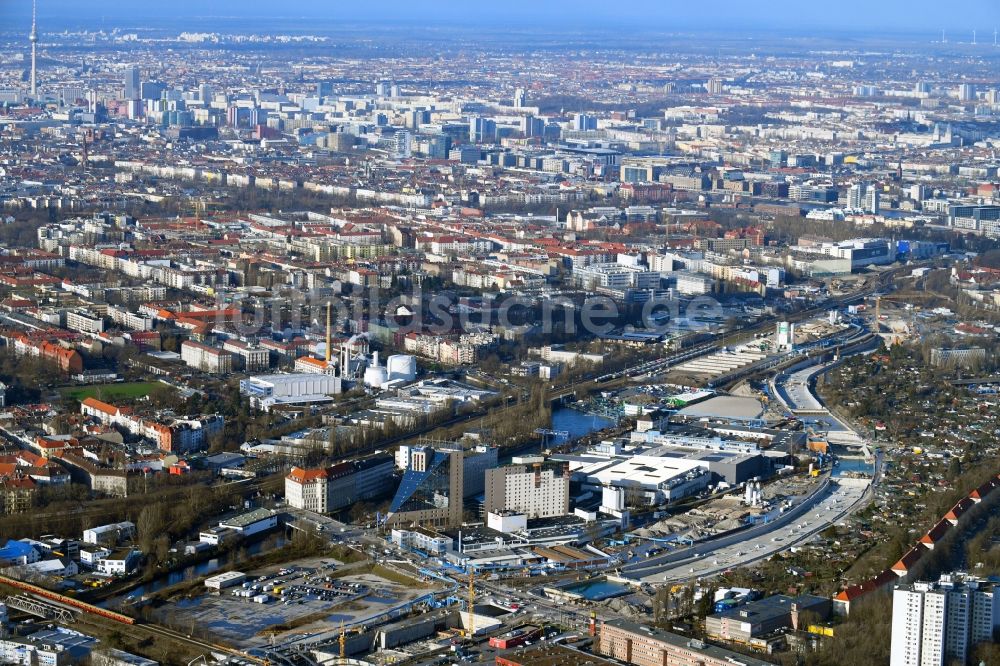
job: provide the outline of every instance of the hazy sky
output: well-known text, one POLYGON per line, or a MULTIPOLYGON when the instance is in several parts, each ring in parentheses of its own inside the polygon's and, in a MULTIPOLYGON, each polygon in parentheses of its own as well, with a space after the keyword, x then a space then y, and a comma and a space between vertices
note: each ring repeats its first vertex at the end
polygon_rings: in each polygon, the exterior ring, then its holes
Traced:
MULTIPOLYGON (((174 24, 185 17, 229 16, 247 19, 277 17, 356 21, 423 22, 427 24, 474 24, 555 27, 561 24, 576 27, 588 26, 633 25, 653 30, 739 28, 795 30, 922 31, 939 32, 943 27, 953 32, 955 40, 970 40, 972 29, 978 29, 980 41, 992 41, 993 28, 1000 25, 1000 0, 715 0, 631 0, 624 2, 585 0, 377 0, 370 2, 344 2, 340 0, 293 0, 289 3, 267 0, 38 0, 40 22, 99 26, 103 17, 107 24, 156 25, 158 18, 174 24)), ((0 0, 0 26, 13 25, 30 15, 31 0, 0 0)), ((263 21, 258 30, 269 29, 263 21)))

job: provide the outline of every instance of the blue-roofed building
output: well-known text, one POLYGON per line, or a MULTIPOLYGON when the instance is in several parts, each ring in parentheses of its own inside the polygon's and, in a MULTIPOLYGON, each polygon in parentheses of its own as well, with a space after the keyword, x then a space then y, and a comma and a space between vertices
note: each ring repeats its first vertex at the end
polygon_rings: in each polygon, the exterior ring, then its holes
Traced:
POLYGON ((12 540, 8 540, 6 544, 0 548, 0 567, 22 566, 36 562, 40 560, 40 555, 36 549, 28 543, 12 540))

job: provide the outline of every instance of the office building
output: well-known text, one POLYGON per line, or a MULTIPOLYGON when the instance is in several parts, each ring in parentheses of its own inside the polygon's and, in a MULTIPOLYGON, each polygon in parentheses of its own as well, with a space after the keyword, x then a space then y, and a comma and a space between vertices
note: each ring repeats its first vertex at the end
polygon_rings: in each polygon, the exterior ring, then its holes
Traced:
POLYGON ((964 102, 976 100, 976 87, 972 84, 962 84, 958 87, 957 94, 959 100, 964 102))
POLYGON ((688 295, 698 295, 711 293, 714 287, 714 280, 710 277, 697 274, 677 271, 668 276, 675 282, 675 288, 679 294, 688 295))
POLYGON ((865 195, 864 211, 876 215, 880 213, 880 192, 874 187, 868 189, 865 195))
POLYGON ((463 458, 463 481, 462 488, 463 498, 475 497, 484 493, 486 475, 487 471, 496 468, 498 464, 498 447, 486 445, 478 445, 465 451, 463 458))
POLYGON ((390 535, 391 541, 401 548, 420 551, 436 557, 444 556, 454 548, 454 539, 444 534, 420 528, 415 528, 411 530, 392 529, 390 535))
POLYGON ((515 92, 513 98, 513 106, 516 108, 522 108, 527 106, 527 101, 526 92, 523 88, 518 88, 515 92))
POLYGON ((132 65, 125 70, 124 83, 124 91, 123 98, 126 100, 135 100, 140 99, 141 90, 140 73, 138 66, 132 65))
POLYGON ((414 524, 438 527, 456 527, 462 523, 463 513, 464 450, 460 444, 441 442, 433 442, 409 448, 406 469, 387 516, 387 525, 394 526, 414 524))
POLYGON ((587 265, 573 265, 573 280, 579 286, 590 289, 601 287, 621 289, 631 287, 639 289, 654 289, 660 287, 662 275, 658 272, 650 271, 642 266, 631 266, 618 263, 594 263, 587 265))
POLYGON ((139 92, 140 100, 160 100, 165 92, 166 88, 165 84, 153 81, 144 81, 140 83, 139 92))
POLYGON ((520 132, 526 137, 540 137, 544 132, 545 126, 545 122, 542 118, 537 118, 530 114, 523 116, 520 120, 520 132))
POLYGON ((540 466, 530 469, 523 465, 515 465, 486 470, 485 511, 491 513, 507 511, 525 515, 528 519, 561 516, 569 513, 569 472, 563 468, 543 470, 540 466))
POLYGON ((496 141, 497 131, 496 121, 490 119, 478 117, 472 117, 469 123, 469 138, 470 142, 479 143, 490 143, 496 141))
POLYGON ((852 210, 860 210, 863 208, 865 200, 866 186, 864 183, 856 183, 848 189, 847 207, 852 210))
POLYGON ((983 232, 987 236, 995 237, 1000 236, 1000 206, 992 205, 971 206, 967 205, 955 205, 948 208, 948 225, 958 229, 964 229, 983 232))
POLYGON ((235 363, 243 370, 249 372, 255 372, 268 369, 270 362, 270 353, 268 349, 255 345, 251 345, 238 340, 233 339, 223 342, 223 350, 233 355, 235 363))
POLYGON ((321 513, 333 512, 349 506, 356 502, 371 499, 387 493, 394 469, 393 458, 387 454, 356 461, 344 462, 327 468, 305 469, 294 466, 285 479, 285 499, 289 506, 321 513))
POLYGON ((570 124, 570 129, 574 131, 582 131, 597 130, 597 118, 586 114, 578 113, 573 115, 570 124))
POLYGON ((977 644, 992 641, 996 630, 1000 625, 1000 602, 997 598, 998 588, 984 580, 956 575, 943 575, 938 582, 921 582, 897 586, 893 592, 893 599, 890 666, 942 666, 949 663, 966 663, 971 650, 977 644))
POLYGON ((136 528, 134 523, 127 521, 97 526, 83 530, 82 535, 82 539, 83 543, 114 547, 123 542, 132 539, 136 536, 136 528))
POLYGON ((409 159, 412 155, 412 151, 411 146, 412 136, 409 131, 401 130, 394 133, 394 157, 401 159, 409 159))
POLYGON ((709 94, 717 95, 723 93, 723 80, 718 77, 713 77, 708 80, 706 87, 709 94))
POLYGON ((49 624, 49 628, 45 628, 25 636, 13 635, 0 638, 0 662, 7 664, 16 664, 20 666, 64 666, 86 662, 91 664, 91 650, 99 645, 96 639, 79 632, 49 624))

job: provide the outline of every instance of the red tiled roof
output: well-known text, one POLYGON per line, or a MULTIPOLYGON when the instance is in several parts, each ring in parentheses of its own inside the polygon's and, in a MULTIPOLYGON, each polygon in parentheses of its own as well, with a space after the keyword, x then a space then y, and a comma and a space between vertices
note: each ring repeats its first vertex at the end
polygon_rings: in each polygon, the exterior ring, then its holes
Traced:
POLYGON ((326 469, 305 469, 297 467, 293 467, 287 477, 292 480, 299 483, 308 483, 313 482, 320 478, 327 478, 327 473, 326 469))
POLYGON ((104 402, 92 397, 88 397, 82 401, 81 405, 104 413, 110 416, 114 416, 120 412, 119 408, 111 404, 104 402))
POLYGON ((967 496, 955 504, 949 512, 945 514, 944 519, 955 525, 962 516, 975 502, 967 496))
POLYGON ((921 559, 925 551, 915 545, 908 551, 890 569, 899 576, 905 576, 913 565, 921 559))
POLYGON ((933 549, 935 544, 943 538, 952 527, 951 523, 943 517, 937 524, 928 531, 925 535, 920 538, 919 543, 923 545, 929 549, 933 549))
POLYGON ((1000 483, 996 478, 992 478, 987 481, 975 489, 969 494, 969 498, 977 502, 987 497, 1000 483))

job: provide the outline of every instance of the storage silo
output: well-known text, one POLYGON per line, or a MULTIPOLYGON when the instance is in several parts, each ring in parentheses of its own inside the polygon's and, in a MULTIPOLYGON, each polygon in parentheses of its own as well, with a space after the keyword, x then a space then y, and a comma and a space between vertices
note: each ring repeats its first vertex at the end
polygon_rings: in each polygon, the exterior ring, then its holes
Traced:
POLYGON ((388 376, 389 380, 396 380, 413 381, 416 377, 416 361, 414 356, 410 355, 393 355, 388 357, 387 366, 388 376))

